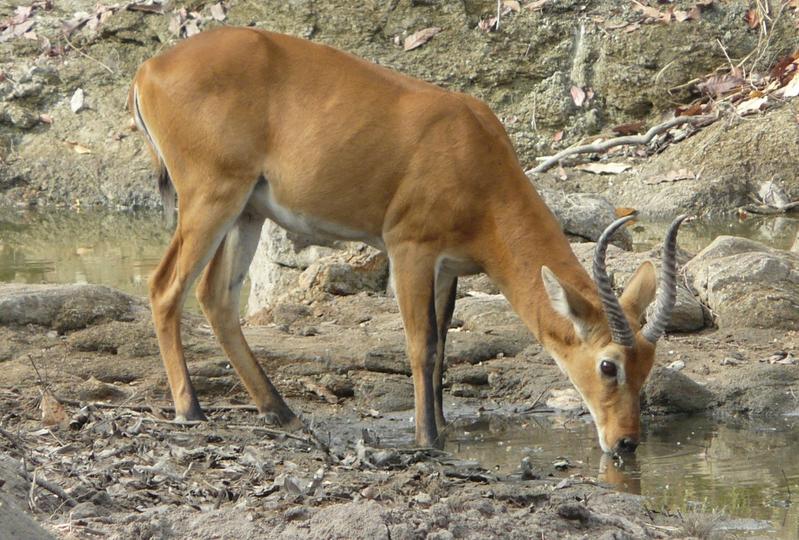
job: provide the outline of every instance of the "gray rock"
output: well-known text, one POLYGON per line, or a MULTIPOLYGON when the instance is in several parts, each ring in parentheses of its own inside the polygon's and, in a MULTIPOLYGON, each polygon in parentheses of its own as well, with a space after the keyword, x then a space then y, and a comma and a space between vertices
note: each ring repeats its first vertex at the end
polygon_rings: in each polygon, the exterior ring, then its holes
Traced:
POLYGON ((490 296, 467 297, 457 300, 455 307, 454 317, 463 321, 463 329, 476 332, 485 332, 487 328, 498 326, 517 325, 523 326, 521 320, 512 309, 508 301, 501 295, 492 295, 490 296))
MULTIPOLYGON (((690 290, 681 283, 678 283, 677 290, 677 299, 671 319, 666 327, 666 332, 689 332, 699 330, 705 327, 705 319, 703 306, 690 290)), ((648 319, 654 312, 656 303, 652 302, 646 312, 648 319)))
POLYGON ((0 288, 0 324, 26 325, 33 324, 52 328, 59 332, 64 332, 84 328, 90 325, 113 320, 129 321, 146 310, 142 302, 128 295, 104 286, 94 285, 40 285, 2 284, 0 288))
POLYGON ((460 383, 474 385, 488 385, 488 370, 483 366, 464 366, 447 371, 446 376, 447 383, 460 383))
POLYGON ((789 252, 773 249, 753 241, 736 237, 720 236, 689 262, 686 269, 702 301, 709 306, 720 328, 774 328, 795 329, 799 323, 799 256, 789 252))
MULTIPOLYGON (((617 218, 614 207, 607 199, 600 195, 585 193, 566 193, 560 190, 538 189, 539 193, 560 222, 564 232, 591 241, 596 241, 607 226, 617 218)), ((624 229, 614 235, 613 243, 628 250, 632 246, 632 239, 628 230, 624 229)))
POLYGON ((383 373, 390 373, 407 375, 411 375, 411 370, 403 347, 380 346, 366 352, 363 361, 363 368, 369 371, 383 373))
POLYGON ((656 411, 660 413, 683 413, 698 412, 706 410, 714 400, 714 395, 709 390, 695 382, 681 372, 656 366, 653 370, 643 391, 642 398, 642 407, 652 412, 656 411))

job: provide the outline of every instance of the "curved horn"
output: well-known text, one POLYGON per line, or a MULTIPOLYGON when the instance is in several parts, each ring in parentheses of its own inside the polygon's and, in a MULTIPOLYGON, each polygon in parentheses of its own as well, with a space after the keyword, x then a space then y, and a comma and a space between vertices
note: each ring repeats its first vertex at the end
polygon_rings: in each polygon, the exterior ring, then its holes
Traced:
POLYGON ((671 224, 666 234, 664 242, 661 278, 654 313, 651 320, 647 322, 642 330, 643 337, 653 344, 664 334, 666 326, 670 320, 676 300, 676 240, 679 227, 689 216, 680 214, 671 224))
POLYGON ((629 221, 635 218, 635 213, 616 220, 607 227, 598 239, 595 249, 593 264, 593 274, 598 290, 601 301, 609 323, 613 342, 626 347, 632 347, 634 343, 634 336, 625 315, 615 294, 611 287, 610 280, 607 274, 605 260, 608 243, 613 234, 622 226, 629 221))

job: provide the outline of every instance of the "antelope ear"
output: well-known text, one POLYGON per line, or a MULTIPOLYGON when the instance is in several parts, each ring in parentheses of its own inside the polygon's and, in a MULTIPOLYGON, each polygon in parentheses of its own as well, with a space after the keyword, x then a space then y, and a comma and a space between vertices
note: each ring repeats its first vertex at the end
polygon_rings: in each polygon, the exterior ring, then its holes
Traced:
POLYGON ((634 320, 640 322, 648 306, 653 300, 655 296, 657 287, 657 282, 656 273, 654 265, 651 261, 644 261, 639 267, 629 280, 621 296, 620 301, 623 310, 634 320))
POLYGON ((583 295, 570 285, 560 282, 553 272, 544 265, 541 270, 542 280, 552 307, 556 312, 571 321, 574 326, 576 334, 582 341, 588 336, 590 326, 590 319, 593 308, 583 295))

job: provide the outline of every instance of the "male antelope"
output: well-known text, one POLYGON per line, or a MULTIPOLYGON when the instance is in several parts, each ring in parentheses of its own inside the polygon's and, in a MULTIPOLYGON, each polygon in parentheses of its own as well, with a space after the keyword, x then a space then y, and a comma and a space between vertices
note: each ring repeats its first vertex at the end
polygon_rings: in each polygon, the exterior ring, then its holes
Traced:
POLYGON ((596 285, 580 265, 558 223, 523 172, 504 128, 484 102, 407 77, 326 46, 251 28, 219 28, 193 37, 140 66, 130 91, 129 107, 159 167, 161 195, 170 214, 177 194, 179 211, 177 227, 167 252, 150 280, 150 297, 159 344, 176 410, 176 421, 205 419, 189 378, 180 337, 180 319, 186 291, 202 271, 196 293, 215 334, 260 412, 287 426, 300 424, 256 361, 239 326, 239 293, 266 218, 294 231, 362 241, 387 252, 405 330, 415 392, 416 443, 423 446, 437 445, 445 423, 442 406, 442 376, 445 340, 453 311, 457 276, 483 271, 493 278, 522 319, 579 390, 597 426, 600 444, 605 451, 633 451, 639 441, 639 392, 653 364, 655 344, 671 314, 675 295, 675 238, 679 219, 667 235, 663 281, 655 317, 640 331, 640 318, 656 292, 654 265, 645 262, 633 276, 619 302, 612 291, 603 263, 609 237, 629 218, 614 222, 598 242, 594 267, 596 285))

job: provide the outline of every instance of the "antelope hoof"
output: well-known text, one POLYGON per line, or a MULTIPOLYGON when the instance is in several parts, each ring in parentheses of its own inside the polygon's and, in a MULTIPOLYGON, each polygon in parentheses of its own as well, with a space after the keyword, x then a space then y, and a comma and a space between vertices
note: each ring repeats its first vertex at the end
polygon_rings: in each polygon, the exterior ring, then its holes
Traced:
POLYGON ((176 412, 173 422, 177 424, 186 423, 193 423, 209 421, 202 409, 198 406, 190 408, 187 412, 183 413, 176 412))
POLYGON ((303 430, 305 427, 304 423, 292 411, 287 409, 286 411, 277 412, 273 411, 267 411, 259 413, 259 419, 268 425, 275 426, 290 432, 303 430))

